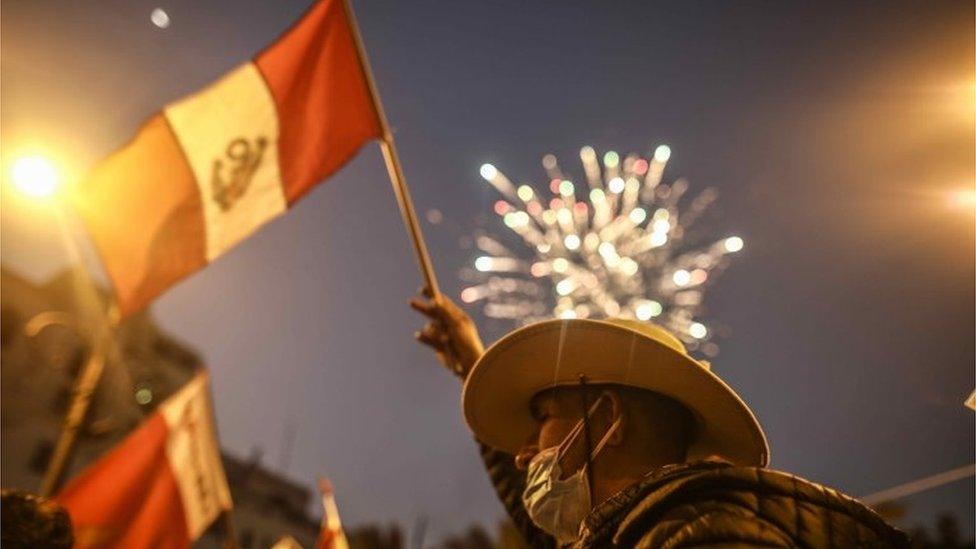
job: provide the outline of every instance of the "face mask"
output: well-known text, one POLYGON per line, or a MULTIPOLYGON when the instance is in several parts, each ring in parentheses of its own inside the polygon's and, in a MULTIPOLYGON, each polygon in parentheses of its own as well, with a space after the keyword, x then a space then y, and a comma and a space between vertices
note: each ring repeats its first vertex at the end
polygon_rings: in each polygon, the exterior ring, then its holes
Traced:
MULTIPOLYGON (((581 523, 590 510, 592 504, 586 464, 570 477, 563 479, 559 462, 566 451, 583 431, 584 421, 580 420, 561 443, 557 446, 540 451, 531 461, 528 467, 526 487, 522 496, 523 503, 530 518, 539 528, 554 536, 560 545, 571 543, 578 539, 581 523)), ((595 459, 606 443, 619 426, 620 422, 619 417, 589 455, 588 463, 595 459)), ((587 417, 593 416, 602 397, 588 410, 587 417)))

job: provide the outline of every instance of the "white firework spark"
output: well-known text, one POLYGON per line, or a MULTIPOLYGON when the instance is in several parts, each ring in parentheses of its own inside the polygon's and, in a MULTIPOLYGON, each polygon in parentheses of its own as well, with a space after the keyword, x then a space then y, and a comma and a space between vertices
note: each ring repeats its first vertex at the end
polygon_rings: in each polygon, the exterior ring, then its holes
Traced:
POLYGON ((525 324, 549 318, 587 318, 618 317, 651 320, 670 329, 690 348, 712 357, 717 351, 710 328, 697 316, 702 310, 705 288, 727 263, 727 255, 741 250, 745 242, 739 236, 729 236, 702 247, 688 247, 682 241, 688 230, 717 196, 715 189, 705 189, 681 212, 677 204, 689 186, 683 178, 668 184, 661 180, 672 150, 666 145, 658 146, 649 160, 632 153, 625 158, 610 150, 599 160, 593 148, 585 146, 580 152, 586 183, 576 182, 561 170, 554 155, 547 155, 541 160, 550 180, 548 201, 530 184, 515 185, 491 163, 481 166, 480 174, 503 196, 493 207, 506 226, 521 238, 528 254, 514 253, 493 236, 481 235, 474 241, 483 254, 474 259, 473 284, 460 293, 464 303, 483 302, 484 315, 525 324))

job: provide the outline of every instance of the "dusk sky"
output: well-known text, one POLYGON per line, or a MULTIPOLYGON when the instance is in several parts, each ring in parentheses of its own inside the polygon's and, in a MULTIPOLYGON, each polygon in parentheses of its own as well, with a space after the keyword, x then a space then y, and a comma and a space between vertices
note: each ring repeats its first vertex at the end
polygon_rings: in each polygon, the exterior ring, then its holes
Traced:
MULTIPOLYGON (((443 290, 456 299, 462 286, 458 274, 476 255, 462 240, 480 227, 502 235, 506 229, 490 210, 498 195, 477 175, 480 164, 491 161, 516 181, 545 185, 540 157, 554 152, 564 167, 580 176, 579 147, 648 154, 660 142, 673 148, 665 179, 687 177, 693 190, 717 187, 720 204, 708 222, 717 236, 741 234, 747 246, 708 292, 708 318, 725 328, 713 367, 749 403, 768 433, 773 466, 859 496, 974 462, 974 413, 961 404, 975 388, 976 222, 972 197, 976 167, 974 132, 974 7, 972 2, 353 2, 420 217, 436 208, 445 219, 422 224, 443 290)), ((211 369, 221 443, 241 457, 262 448, 265 463, 310 486, 318 474, 331 477, 347 524, 396 521, 407 527, 426 516, 431 542, 479 522, 491 528, 502 515, 459 410, 459 385, 411 335, 424 323, 406 304, 422 283, 377 146, 370 142, 351 163, 287 213, 204 270, 177 285, 153 306, 160 325, 199 351, 211 369)), ((2 264, 40 282, 68 264, 51 212, 13 195, 6 184, 11 160, 24 151, 39 151, 57 160, 66 179, 75 179, 124 142, 161 106, 201 88, 272 42, 309 4, 308 0, 55 2, 6 0, 2 7, 2 264), (149 14, 160 6, 170 15, 168 29, 154 27, 149 14)), ((974 481, 970 478, 902 501, 909 511, 903 526, 932 521, 937 511, 953 511, 973 534, 974 481)), ((487 343, 512 327, 486 319, 470 307, 487 343)))

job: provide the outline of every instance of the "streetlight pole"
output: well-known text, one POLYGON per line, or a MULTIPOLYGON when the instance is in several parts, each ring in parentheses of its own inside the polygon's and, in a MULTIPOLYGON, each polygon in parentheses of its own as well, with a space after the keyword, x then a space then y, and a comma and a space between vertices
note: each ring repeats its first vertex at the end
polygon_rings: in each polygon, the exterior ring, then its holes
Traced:
POLYGON ((34 337, 47 327, 57 325, 73 330, 88 343, 88 357, 75 382, 71 401, 50 461, 42 479, 40 490, 42 496, 51 496, 59 489, 66 470, 72 459, 80 430, 86 420, 92 399, 110 355, 117 358, 114 342, 117 315, 105 311, 94 283, 86 272, 65 211, 55 195, 60 184, 58 174, 52 163, 39 156, 29 156, 17 160, 13 167, 13 182, 23 193, 38 199, 50 199, 74 274, 73 293, 80 315, 75 316, 62 312, 41 313, 30 320, 24 328, 28 336, 34 337))

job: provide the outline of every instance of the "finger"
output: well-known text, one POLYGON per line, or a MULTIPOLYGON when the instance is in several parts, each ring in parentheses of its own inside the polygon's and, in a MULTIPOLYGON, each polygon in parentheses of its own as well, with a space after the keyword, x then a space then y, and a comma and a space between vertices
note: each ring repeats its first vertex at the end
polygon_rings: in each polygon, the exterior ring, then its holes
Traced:
POLYGON ((440 320, 443 316, 443 310, 439 305, 433 302, 425 301, 419 298, 414 298, 410 300, 409 305, 415 310, 433 319, 440 320))
POLYGON ((439 353, 443 353, 446 352, 446 343, 441 340, 440 339, 421 332, 417 332, 413 335, 418 341, 432 348, 439 353))

